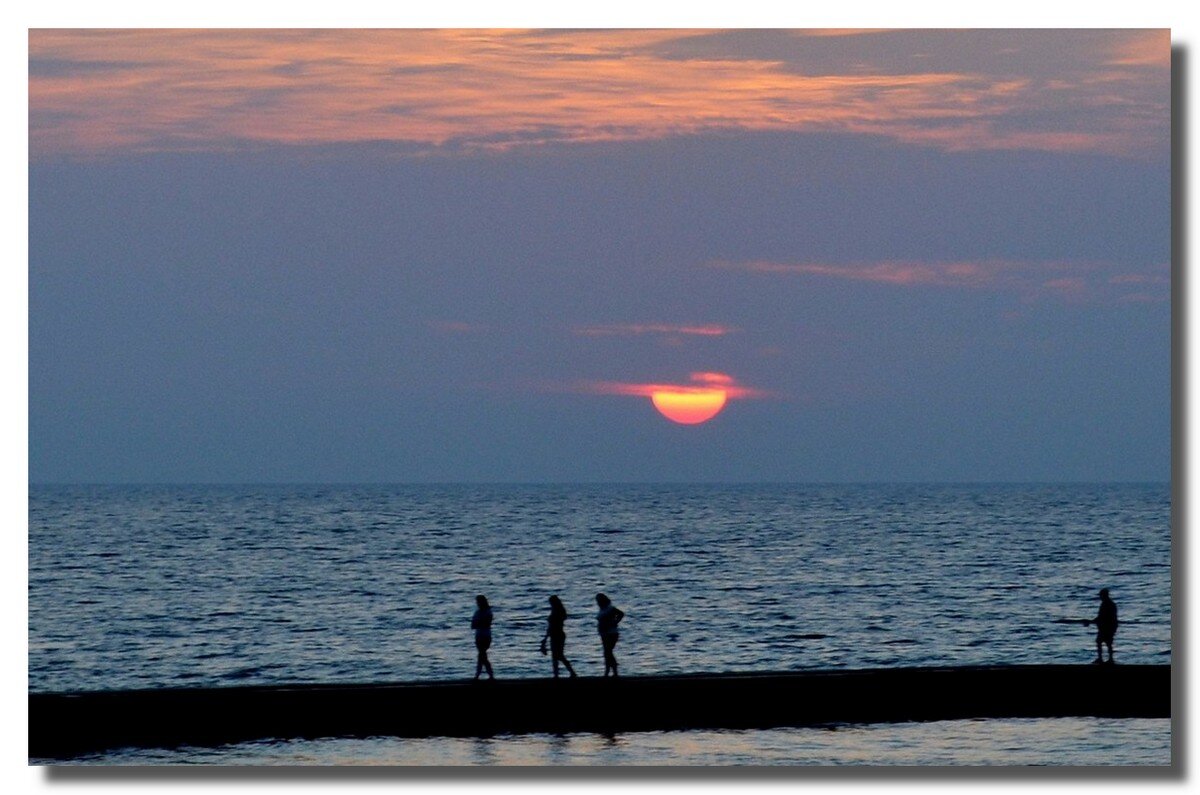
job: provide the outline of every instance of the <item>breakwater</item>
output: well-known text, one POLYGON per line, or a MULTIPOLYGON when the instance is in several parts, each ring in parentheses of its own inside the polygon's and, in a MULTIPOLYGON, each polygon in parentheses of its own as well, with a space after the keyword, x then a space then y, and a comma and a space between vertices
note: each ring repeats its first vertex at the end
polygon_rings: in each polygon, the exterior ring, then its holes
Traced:
POLYGON ((619 732, 724 728, 739 729, 830 724, 992 718, 1095 716, 1099 717, 1170 717, 1170 665, 1019 665, 799 671, 780 673, 729 673, 565 679, 530 679, 321 685, 310 684, 29 694, 30 758, 55 759, 122 747, 206 746, 270 738, 480 736, 513 733, 619 732))

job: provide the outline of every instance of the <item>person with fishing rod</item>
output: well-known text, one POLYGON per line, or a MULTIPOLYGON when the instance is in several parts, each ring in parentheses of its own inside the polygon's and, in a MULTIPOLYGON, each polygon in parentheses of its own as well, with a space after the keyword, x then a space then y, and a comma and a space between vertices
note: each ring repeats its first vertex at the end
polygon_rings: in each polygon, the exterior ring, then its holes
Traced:
POLYGON ((1109 591, 1106 587, 1099 592, 1101 602, 1099 610, 1095 618, 1091 619, 1055 619, 1055 623, 1066 624, 1081 624, 1085 626, 1094 624, 1097 628, 1096 643, 1097 657, 1093 664, 1099 664, 1104 662, 1102 650, 1105 644, 1108 648, 1108 658, 1107 663, 1113 664, 1113 642, 1118 623, 1118 612, 1116 603, 1109 597, 1109 591))

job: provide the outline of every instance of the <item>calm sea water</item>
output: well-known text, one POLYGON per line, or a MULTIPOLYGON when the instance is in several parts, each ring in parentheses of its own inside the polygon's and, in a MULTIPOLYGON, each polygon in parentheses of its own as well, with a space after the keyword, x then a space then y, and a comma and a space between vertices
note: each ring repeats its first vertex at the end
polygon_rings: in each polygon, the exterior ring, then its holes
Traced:
MULTIPOLYGON (((1155 485, 573 486, 357 486, 33 487, 30 497, 30 688, 35 691, 320 681, 347 682, 459 678, 473 674, 474 652, 469 623, 476 593, 487 593, 496 612, 491 655, 498 677, 547 676, 549 664, 538 652, 549 593, 559 593, 569 612, 567 653, 583 676, 602 672, 592 596, 603 590, 627 613, 618 654, 625 674, 946 664, 1086 662, 1094 655, 1090 629, 1054 623, 1054 619, 1094 616, 1098 588, 1109 587, 1122 610, 1116 657, 1122 662, 1170 662, 1170 505, 1168 484, 1155 485)), ((677 732, 602 738, 583 736, 404 741, 394 739, 251 744, 204 750, 123 752, 86 760, 96 762, 338 763, 432 764, 485 763, 603 764, 837 762, 931 763, 1168 764, 1169 721, 980 721, 748 732, 677 732), (1013 739, 984 749, 992 731, 1013 739)))

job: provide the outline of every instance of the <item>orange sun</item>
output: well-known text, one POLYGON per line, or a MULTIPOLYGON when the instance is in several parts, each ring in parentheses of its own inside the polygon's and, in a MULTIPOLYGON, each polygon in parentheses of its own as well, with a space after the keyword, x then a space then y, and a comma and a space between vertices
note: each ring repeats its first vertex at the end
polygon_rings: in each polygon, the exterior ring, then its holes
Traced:
POLYGON ((727 395, 726 391, 721 389, 703 389, 671 390, 662 389, 651 392, 652 402, 658 411, 672 421, 682 424, 698 424, 707 421, 720 412, 726 403, 727 395))
POLYGON ((666 418, 676 423, 687 425, 696 425, 708 421, 722 411, 728 401, 749 398, 763 398, 772 394, 762 390, 740 384, 730 375, 712 371, 691 372, 689 379, 691 384, 617 382, 605 381, 580 383, 576 389, 594 394, 619 395, 643 397, 650 397, 655 408, 666 418))

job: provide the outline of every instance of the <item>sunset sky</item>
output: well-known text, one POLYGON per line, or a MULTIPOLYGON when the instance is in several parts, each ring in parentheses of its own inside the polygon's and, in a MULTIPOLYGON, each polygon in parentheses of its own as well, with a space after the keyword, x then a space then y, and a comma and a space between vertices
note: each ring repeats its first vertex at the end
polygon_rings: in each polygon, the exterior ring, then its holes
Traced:
POLYGON ((30 475, 32 482, 783 481, 1168 480, 1170 469, 1170 40, 1167 31, 738 31, 34 30, 29 34, 30 226, 30 475), (680 425, 654 409, 662 390, 723 393, 711 420, 680 425))

